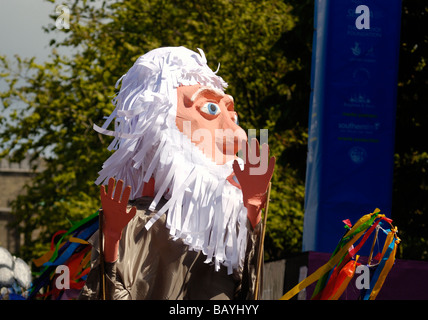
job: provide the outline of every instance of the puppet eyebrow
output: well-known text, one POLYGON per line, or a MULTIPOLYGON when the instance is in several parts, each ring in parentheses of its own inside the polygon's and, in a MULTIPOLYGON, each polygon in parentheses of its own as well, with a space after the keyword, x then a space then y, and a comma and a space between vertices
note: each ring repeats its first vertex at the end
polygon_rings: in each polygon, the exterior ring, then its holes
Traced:
POLYGON ((218 89, 207 87, 201 87, 195 92, 191 98, 192 103, 193 102, 199 98, 199 97, 204 95, 206 93, 213 94, 216 99, 220 100, 225 96, 224 92, 218 89))
POLYGON ((226 95, 224 96, 229 98, 230 99, 226 100, 225 105, 228 111, 234 111, 234 100, 232 96, 230 95, 226 95))

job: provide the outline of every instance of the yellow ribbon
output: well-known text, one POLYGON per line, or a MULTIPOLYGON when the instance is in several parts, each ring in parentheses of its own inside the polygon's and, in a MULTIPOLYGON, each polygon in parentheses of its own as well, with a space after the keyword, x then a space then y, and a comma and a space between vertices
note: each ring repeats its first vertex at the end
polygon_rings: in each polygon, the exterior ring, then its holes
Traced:
POLYGON ((359 219, 345 235, 343 238, 345 238, 349 236, 364 223, 371 219, 373 215, 379 213, 381 209, 377 208, 372 213, 364 215, 364 216, 359 219))
POLYGON ((397 231, 397 227, 396 227, 388 233, 387 238, 383 249, 382 256, 383 257, 387 249, 393 240, 395 243, 393 250, 392 250, 388 259, 386 262, 384 267, 380 274, 372 291, 369 297, 369 300, 375 300, 380 290, 383 285, 386 278, 395 262, 395 257, 397 248, 397 244, 401 241, 396 235, 397 231), (387 244, 388 241, 388 246, 387 244))
POLYGON ((89 244, 89 242, 85 240, 79 238, 73 237, 71 236, 69 239, 70 242, 78 243, 83 244, 89 244))

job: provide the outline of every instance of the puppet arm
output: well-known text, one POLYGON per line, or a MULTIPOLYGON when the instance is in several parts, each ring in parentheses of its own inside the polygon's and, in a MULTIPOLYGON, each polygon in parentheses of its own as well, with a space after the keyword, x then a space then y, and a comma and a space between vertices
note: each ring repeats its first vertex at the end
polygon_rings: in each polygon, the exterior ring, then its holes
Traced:
POLYGON ((136 207, 132 207, 128 213, 127 210, 128 201, 132 187, 128 186, 124 189, 122 197, 121 197, 123 185, 123 180, 118 180, 113 198, 113 191, 115 182, 115 178, 110 178, 108 184, 108 192, 106 193, 104 184, 101 186, 100 191, 104 220, 103 227, 104 241, 105 239, 104 248, 104 258, 106 262, 113 262, 117 261, 119 242, 122 236, 122 230, 135 215, 136 213, 136 207))
POLYGON ((268 186, 272 176, 275 164, 275 157, 271 157, 268 165, 269 149, 267 144, 262 144, 261 157, 260 152, 259 143, 256 139, 252 139, 251 144, 253 154, 249 156, 249 146, 247 141, 244 154, 245 152, 245 163, 242 171, 236 159, 233 164, 234 172, 241 186, 243 197, 244 205, 247 209, 247 216, 253 228, 261 221, 261 211, 265 204, 267 195, 266 195, 268 186))

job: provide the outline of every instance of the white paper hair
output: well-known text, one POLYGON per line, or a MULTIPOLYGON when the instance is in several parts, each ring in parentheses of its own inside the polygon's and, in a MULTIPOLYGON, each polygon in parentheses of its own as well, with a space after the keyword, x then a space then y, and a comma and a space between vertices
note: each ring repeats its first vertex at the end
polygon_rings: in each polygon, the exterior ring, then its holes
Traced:
POLYGON ((167 47, 153 50, 140 57, 125 75, 118 82, 122 82, 120 91, 113 101, 115 108, 102 127, 94 125, 94 129, 100 133, 116 137, 107 149, 116 151, 105 161, 95 184, 107 183, 110 177, 123 180, 124 184, 132 187, 131 200, 139 197, 142 193, 144 182, 148 182, 152 176, 155 180, 155 197, 149 209, 154 210, 162 196, 169 200, 145 226, 148 230, 159 217, 167 212, 167 226, 174 239, 180 238, 188 245, 190 250, 200 250, 207 256, 206 263, 214 262, 217 271, 222 263, 228 268, 228 273, 242 268, 245 255, 247 236, 247 211, 243 204, 241 190, 231 185, 226 179, 233 171, 231 162, 221 165, 216 165, 178 129, 175 122, 177 107, 177 88, 181 85, 192 85, 199 84, 223 91, 227 86, 226 82, 208 67, 204 52, 199 49, 199 54, 183 47, 167 47), (114 131, 107 130, 114 119, 114 131))

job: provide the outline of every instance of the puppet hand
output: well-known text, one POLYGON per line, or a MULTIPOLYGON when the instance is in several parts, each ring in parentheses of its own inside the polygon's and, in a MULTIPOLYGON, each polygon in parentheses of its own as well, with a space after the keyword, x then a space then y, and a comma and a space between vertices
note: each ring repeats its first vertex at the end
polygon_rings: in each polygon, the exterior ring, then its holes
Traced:
POLYGON ((264 206, 266 201, 266 192, 274 170, 275 162, 275 157, 271 157, 268 164, 269 152, 269 148, 267 144, 263 144, 261 150, 261 157, 260 152, 259 143, 257 139, 252 139, 251 144, 251 154, 249 154, 249 146, 247 141, 244 149, 245 163, 244 168, 242 171, 237 161, 234 161, 233 168, 236 176, 242 188, 244 204, 248 212, 248 217, 253 227, 260 221, 261 215, 261 210, 264 206))
POLYGON ((127 205, 131 190, 131 186, 127 186, 124 190, 121 200, 120 198, 123 186, 123 181, 119 180, 117 183, 113 199, 113 191, 115 182, 115 178, 110 178, 108 184, 108 193, 106 194, 104 185, 101 186, 100 190, 102 206, 104 217, 103 234, 111 239, 120 240, 122 235, 122 230, 135 215, 136 213, 136 207, 132 207, 128 213, 127 211, 127 205))

